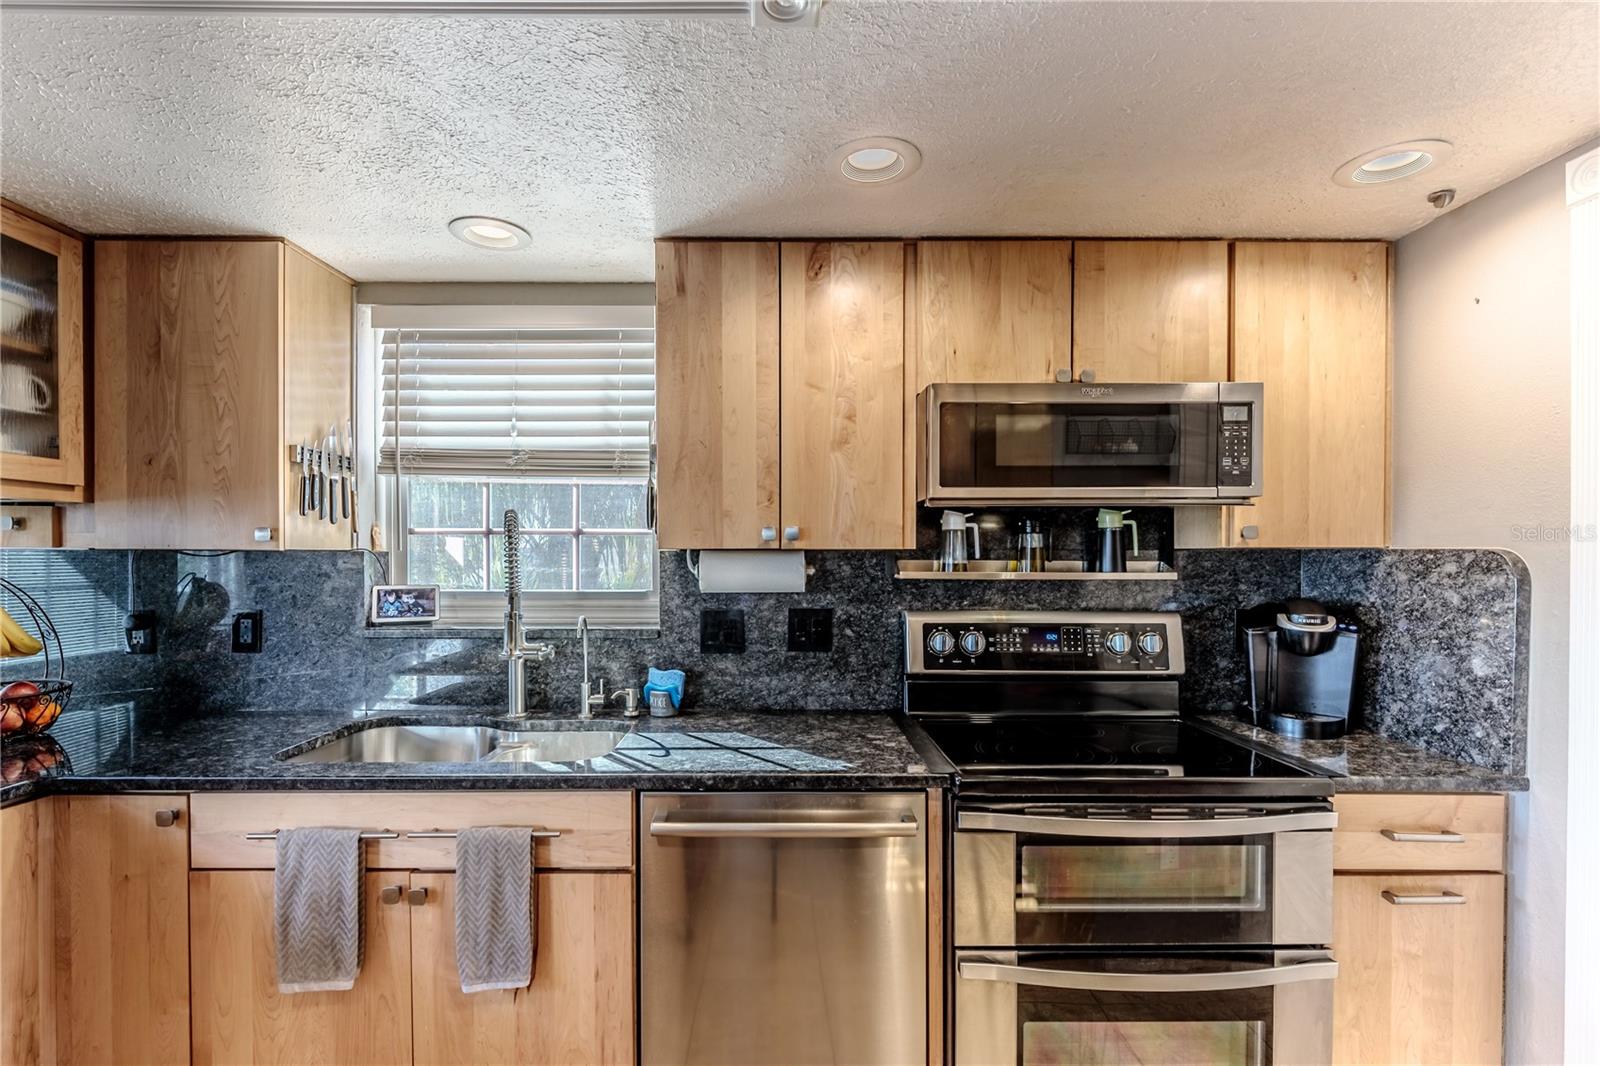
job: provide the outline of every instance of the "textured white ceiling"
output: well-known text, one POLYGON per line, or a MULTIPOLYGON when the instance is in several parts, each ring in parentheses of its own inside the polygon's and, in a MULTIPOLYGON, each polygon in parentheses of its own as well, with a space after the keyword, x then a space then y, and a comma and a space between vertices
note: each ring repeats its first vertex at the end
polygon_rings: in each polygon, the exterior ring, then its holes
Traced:
POLYGON ((1595 3, 1047 3, 830 0, 818 30, 752 29, 736 22, 467 19, 254 19, 8 14, 0 21, 0 181, 5 195, 93 233, 273 233, 290 238, 361 280, 648 280, 657 235, 1238 235, 1284 237, 1398 237, 1433 218, 1425 193, 1453 185, 1463 203, 1596 134, 1600 126, 1595 3), (1458 147, 1447 164, 1389 187, 1347 190, 1329 180, 1334 167, 1364 150, 1412 138, 1446 138, 1458 147), (925 165, 911 178, 883 189, 845 187, 824 166, 838 144, 870 133, 904 137, 921 146, 925 165), (508 253, 473 250, 447 235, 445 221, 465 212, 508 217, 534 233, 532 249, 508 253))

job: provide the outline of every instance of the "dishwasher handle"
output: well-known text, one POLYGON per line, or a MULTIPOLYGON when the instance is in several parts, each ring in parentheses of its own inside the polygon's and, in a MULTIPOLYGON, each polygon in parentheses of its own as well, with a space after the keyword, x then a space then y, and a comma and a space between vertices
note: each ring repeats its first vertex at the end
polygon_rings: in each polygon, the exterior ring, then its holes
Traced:
POLYGON ((920 830, 914 813, 871 812, 867 817, 841 817, 820 813, 813 817, 792 821, 773 818, 768 812, 754 811, 728 818, 707 818, 704 812, 689 810, 658 812, 652 819, 649 829, 651 835, 657 837, 697 838, 796 839, 851 839, 916 837, 920 830))

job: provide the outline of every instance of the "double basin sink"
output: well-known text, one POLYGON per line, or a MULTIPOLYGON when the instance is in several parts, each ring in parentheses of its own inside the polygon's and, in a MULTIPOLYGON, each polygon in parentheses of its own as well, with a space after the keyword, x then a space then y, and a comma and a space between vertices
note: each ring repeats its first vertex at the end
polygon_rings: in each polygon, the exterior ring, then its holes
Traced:
POLYGON ((578 762, 605 756, 619 745, 627 733, 608 723, 596 723, 593 728, 581 725, 555 730, 515 730, 481 726, 386 725, 361 729, 284 758, 286 762, 297 764, 336 763, 513 763, 578 762))

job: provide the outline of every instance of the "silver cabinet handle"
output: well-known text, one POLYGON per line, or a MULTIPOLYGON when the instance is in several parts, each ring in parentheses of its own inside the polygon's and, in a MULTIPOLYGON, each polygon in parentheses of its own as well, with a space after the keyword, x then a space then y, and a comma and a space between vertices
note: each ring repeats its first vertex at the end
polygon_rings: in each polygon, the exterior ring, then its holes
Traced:
MULTIPOLYGON (((359 839, 363 841, 376 840, 396 839, 401 835, 397 832, 386 830, 364 830, 359 833, 359 839)), ((245 839, 252 840, 277 840, 278 830, 267 832, 248 832, 244 834, 245 839)))
MULTIPOLYGON (((412 831, 405 834, 407 839, 453 839, 458 837, 460 831, 454 830, 441 830, 435 829, 426 831, 412 831)), ((537 839, 551 839, 558 838, 563 834, 558 830, 536 829, 529 829, 530 837, 537 839)))
POLYGON ((1259 526, 1251 524, 1240 527, 1240 538, 1246 540, 1254 540, 1259 538, 1259 526))
POLYGON ((1081 990, 1145 992, 1190 992, 1223 991, 1264 987, 1304 981, 1333 980, 1338 974, 1338 962, 1327 960, 1224 973, 1183 973, 1161 974, 1060 970, 990 962, 963 961, 958 964, 958 975, 961 979, 990 981, 1031 986, 1081 990))
POLYGON ((763 526, 760 531, 760 537, 763 542, 773 542, 777 540, 777 532, 776 527, 770 526, 763 526))
POLYGON ((1333 829, 1337 823, 1337 813, 1316 811, 1272 815, 1187 821, 1105 819, 1012 814, 978 811, 959 812, 957 828, 963 830, 994 830, 1071 837, 1178 838, 1231 837, 1304 830, 1333 829))
POLYGON ((383 887, 380 891, 380 903, 387 905, 393 905, 398 903, 402 897, 403 890, 403 886, 399 885, 389 885, 383 887))
POLYGON ((1394 905, 1461 905, 1466 903, 1465 895, 1447 890, 1436 894, 1402 894, 1383 889, 1381 896, 1387 902, 1394 905))
POLYGON ((1463 835, 1454 832, 1444 831, 1434 833, 1398 831, 1387 828, 1380 830, 1380 834, 1388 840, 1399 842, 1453 844, 1464 843, 1466 839, 1463 835))
POLYGON ((916 836, 920 829, 914 815, 907 811, 897 817, 887 814, 866 819, 817 819, 795 822, 775 820, 755 812, 748 819, 734 820, 707 819, 697 811, 660 812, 652 819, 650 830, 651 836, 689 838, 746 838, 833 839, 908 837, 916 836))
POLYGON ((412 887, 407 894, 407 901, 410 906, 420 906, 425 905, 428 897, 428 889, 425 887, 412 887))
POLYGON ((800 527, 796 526, 786 526, 784 529, 784 540, 788 542, 796 542, 800 537, 800 527))
POLYGON ((160 809, 154 812, 154 820, 156 825, 163 828, 174 826, 178 821, 180 814, 179 809, 160 809))

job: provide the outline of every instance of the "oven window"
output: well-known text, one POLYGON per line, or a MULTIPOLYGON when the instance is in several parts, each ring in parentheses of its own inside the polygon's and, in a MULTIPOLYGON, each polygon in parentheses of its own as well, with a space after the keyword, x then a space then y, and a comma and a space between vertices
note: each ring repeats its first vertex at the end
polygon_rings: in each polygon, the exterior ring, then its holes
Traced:
POLYGON ((1132 841, 1124 843, 1037 845, 1021 847, 1016 907, 1019 912, 1114 911, 1217 911, 1256 912, 1266 908, 1266 844, 1243 842, 1181 844, 1173 841, 1132 841))
POLYGON ((1162 1064, 1209 1064, 1219 1066, 1253 1066, 1261 1061, 1263 1023, 1256 1021, 1224 1020, 1210 1021, 1126 1020, 1118 1021, 1025 1021, 1021 1027, 1021 1066, 1158 1066, 1162 1064))

